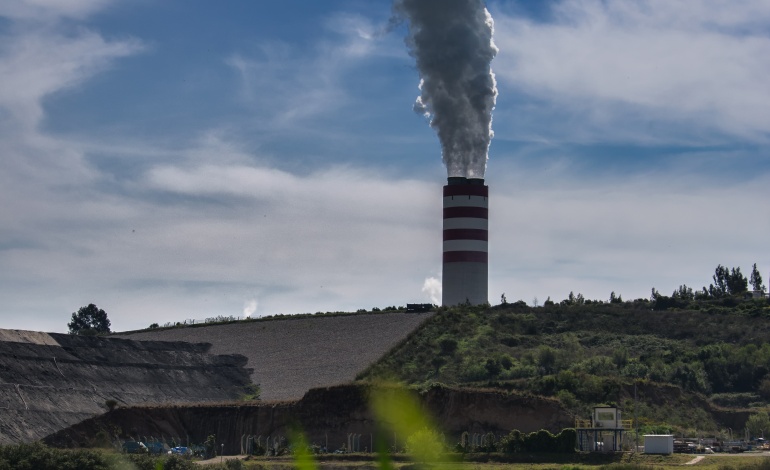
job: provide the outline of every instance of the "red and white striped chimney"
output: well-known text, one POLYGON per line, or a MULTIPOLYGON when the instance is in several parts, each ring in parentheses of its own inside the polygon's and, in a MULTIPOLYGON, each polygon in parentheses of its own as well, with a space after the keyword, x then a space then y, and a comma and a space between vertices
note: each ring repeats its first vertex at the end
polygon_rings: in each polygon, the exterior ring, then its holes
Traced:
POLYGON ((468 302, 472 305, 488 303, 488 186, 484 185, 484 180, 461 177, 448 177, 448 183, 443 189, 443 263, 442 286, 442 306, 452 306, 468 302))

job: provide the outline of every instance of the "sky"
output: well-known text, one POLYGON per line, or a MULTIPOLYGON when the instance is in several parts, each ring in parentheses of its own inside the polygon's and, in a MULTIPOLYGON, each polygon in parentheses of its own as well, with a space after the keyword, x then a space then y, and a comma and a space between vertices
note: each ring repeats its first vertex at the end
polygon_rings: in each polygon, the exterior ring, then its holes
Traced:
MULTIPOLYGON (((190 0, 2 0, 0 12, 0 328, 66 332, 71 313, 92 302, 106 311, 116 332, 204 317, 349 311, 440 300, 442 187, 446 180, 438 139, 425 118, 413 112, 420 77, 404 41, 407 25, 387 28, 392 12, 389 0, 194 1, 190 0)), ((624 299, 648 298, 653 287, 668 295, 682 283, 697 289, 709 284, 717 264, 740 268, 747 276, 756 262, 767 285, 770 273, 770 3, 765 0, 649 0, 606 2, 599 0, 489 0, 498 54, 491 64, 499 87, 486 178, 490 189, 489 302, 563 300, 571 292, 604 301, 613 291, 624 299)))

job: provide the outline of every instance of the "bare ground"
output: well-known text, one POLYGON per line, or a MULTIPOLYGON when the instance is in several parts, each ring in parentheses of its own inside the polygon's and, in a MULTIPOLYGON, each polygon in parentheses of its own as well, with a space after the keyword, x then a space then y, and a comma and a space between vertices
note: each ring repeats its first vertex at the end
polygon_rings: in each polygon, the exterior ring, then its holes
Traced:
POLYGON ((261 386, 263 400, 298 400, 311 388, 324 387, 350 382, 355 376, 405 338, 433 313, 379 313, 338 316, 321 316, 296 319, 268 320, 196 327, 181 327, 159 330, 148 330, 122 336, 127 338, 141 340, 182 341, 197 343, 212 343, 211 354, 239 354, 248 358, 247 368, 252 369, 252 381, 261 386))

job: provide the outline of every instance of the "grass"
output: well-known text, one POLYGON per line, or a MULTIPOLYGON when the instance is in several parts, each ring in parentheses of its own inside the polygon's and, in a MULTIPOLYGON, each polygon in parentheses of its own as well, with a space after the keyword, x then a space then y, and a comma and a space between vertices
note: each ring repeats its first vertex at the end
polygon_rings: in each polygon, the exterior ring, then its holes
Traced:
MULTIPOLYGON (((584 454, 574 454, 564 459, 546 455, 540 456, 540 461, 526 462, 502 462, 486 461, 442 462, 421 466, 405 459, 401 459, 389 462, 393 469, 480 470, 644 470, 667 469, 673 467, 682 467, 697 456, 689 454, 655 455, 623 453, 610 455, 584 454)), ((691 467, 696 470, 770 470, 770 458, 756 454, 742 454, 740 455, 708 455, 691 467)), ((315 464, 317 469, 378 469, 377 461, 362 454, 360 460, 341 460, 331 455, 316 459, 315 464)), ((286 470, 296 468, 293 459, 289 456, 277 458, 253 457, 243 462, 245 469, 265 469, 286 470)))

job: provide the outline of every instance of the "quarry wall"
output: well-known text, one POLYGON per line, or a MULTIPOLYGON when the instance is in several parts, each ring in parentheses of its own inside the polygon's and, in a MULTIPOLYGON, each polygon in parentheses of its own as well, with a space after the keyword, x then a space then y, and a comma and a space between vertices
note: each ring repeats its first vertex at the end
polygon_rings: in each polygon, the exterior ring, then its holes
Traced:
MULTIPOLYGON (((226 454, 239 454, 243 435, 261 436, 262 442, 269 436, 273 438, 288 437, 292 427, 296 426, 304 432, 309 442, 324 446, 327 442, 330 450, 340 448, 350 433, 361 434, 361 449, 370 446, 370 437, 382 423, 374 416, 369 407, 369 398, 373 389, 366 385, 355 384, 315 389, 309 391, 300 401, 269 403, 159 407, 140 407, 117 409, 104 415, 90 419, 47 437, 45 443, 62 447, 89 446, 100 432, 110 434, 117 430, 122 438, 143 439, 147 437, 174 439, 178 442, 203 443, 208 435, 216 434, 218 443, 224 443, 226 454)), ((451 440, 456 440, 462 432, 506 434, 513 429, 529 432, 545 429, 555 432, 574 425, 573 417, 554 400, 495 391, 460 390, 434 387, 418 395, 423 410, 451 440)), ((398 447, 403 447, 405 436, 389 435, 398 447)))
POLYGON ((198 343, 145 341, 11 330, 0 330, 0 445, 32 441, 106 411, 106 400, 113 400, 122 406, 149 403, 182 403, 232 400, 239 397, 250 382, 250 371, 245 368, 246 358, 238 355, 214 355, 209 353, 210 345, 198 343))

